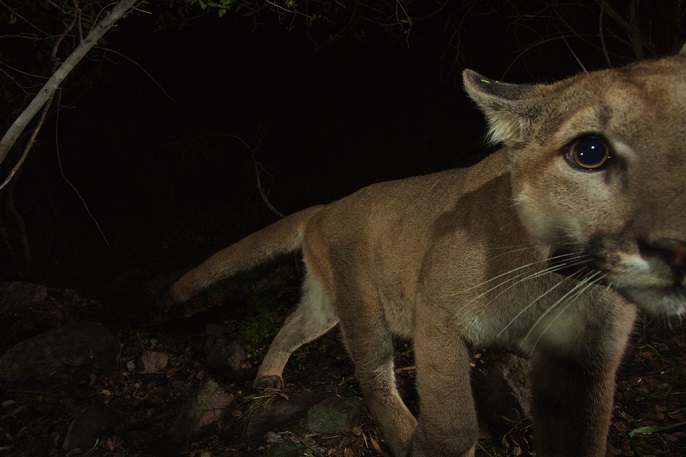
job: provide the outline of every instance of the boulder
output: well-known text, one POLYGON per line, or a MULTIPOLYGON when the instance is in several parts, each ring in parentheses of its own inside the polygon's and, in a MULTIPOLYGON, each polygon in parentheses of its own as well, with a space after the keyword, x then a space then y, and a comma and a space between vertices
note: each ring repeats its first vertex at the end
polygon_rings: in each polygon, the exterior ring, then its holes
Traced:
POLYGON ((21 342, 11 348, 0 357, 0 377, 7 381, 15 381, 40 377, 47 375, 66 366, 79 366, 87 364, 93 364, 100 367, 106 367, 115 364, 120 348, 117 336, 112 333, 98 322, 74 324, 48 331, 21 342))
POLYGON ((48 298, 48 293, 46 287, 28 282, 0 282, 0 315, 12 314, 23 311, 42 302, 48 298))
POLYGON ((531 368, 529 360, 508 352, 489 351, 488 355, 477 360, 475 368, 472 372, 472 385, 479 417, 491 427, 496 430, 509 429, 512 425, 512 421, 518 421, 531 416, 531 394, 529 376, 531 368))
POLYGON ((181 442, 188 440, 190 438, 203 427, 211 424, 220 419, 228 406, 233 402, 234 398, 232 395, 224 391, 215 381, 210 379, 192 393, 186 400, 181 403, 177 409, 176 418, 172 426, 169 431, 170 436, 174 441, 181 442))
POLYGON ((335 434, 344 432, 359 424, 361 418, 364 414, 366 409, 362 401, 356 398, 347 398, 334 397, 323 400, 308 410, 307 417, 307 428, 312 431, 330 434, 335 434))
POLYGON ((309 409, 316 404, 327 398, 329 394, 308 392, 299 392, 286 395, 278 392, 266 392, 255 397, 253 401, 260 403, 251 406, 252 411, 250 415, 246 429, 246 435, 247 441, 251 446, 264 445, 268 431, 282 431, 306 416, 309 409))
POLYGON ((156 373, 163 371, 167 366, 169 358, 167 354, 162 352, 145 350, 137 360, 136 367, 139 373, 149 374, 156 373))
POLYGON ((72 421, 68 429, 62 446, 64 450, 81 449, 92 449, 98 441, 115 427, 120 418, 118 413, 108 406, 100 402, 94 402, 82 410, 77 415, 72 421))

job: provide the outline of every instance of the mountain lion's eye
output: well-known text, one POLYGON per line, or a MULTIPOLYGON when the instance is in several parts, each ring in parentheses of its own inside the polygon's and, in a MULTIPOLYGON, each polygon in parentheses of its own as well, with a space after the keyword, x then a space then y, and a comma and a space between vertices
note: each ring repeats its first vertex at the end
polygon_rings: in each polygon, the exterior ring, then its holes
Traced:
POLYGON ((574 167, 584 170, 598 170, 608 163, 610 156, 610 148, 603 137, 596 135, 590 135, 579 139, 572 143, 567 150, 565 155, 568 162, 574 167))

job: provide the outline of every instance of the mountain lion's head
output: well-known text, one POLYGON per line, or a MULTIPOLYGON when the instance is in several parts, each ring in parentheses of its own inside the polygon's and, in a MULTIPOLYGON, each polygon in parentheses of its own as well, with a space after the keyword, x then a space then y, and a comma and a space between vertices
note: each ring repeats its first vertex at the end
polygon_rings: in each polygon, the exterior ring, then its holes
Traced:
POLYGON ((647 311, 662 314, 678 314, 686 310, 686 45, 678 56, 648 63, 639 62, 623 68, 589 73, 549 85, 512 85, 486 79, 470 70, 465 72, 465 86, 470 95, 485 113, 491 127, 490 136, 493 142, 502 142, 508 147, 512 170, 514 202, 523 223, 536 240, 553 246, 551 261, 585 280, 602 281, 647 311))

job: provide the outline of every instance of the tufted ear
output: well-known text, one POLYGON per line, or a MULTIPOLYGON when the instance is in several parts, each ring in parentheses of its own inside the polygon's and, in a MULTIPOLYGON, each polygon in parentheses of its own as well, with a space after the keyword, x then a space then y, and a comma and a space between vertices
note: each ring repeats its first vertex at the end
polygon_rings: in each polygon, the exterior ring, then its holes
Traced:
POLYGON ((471 98, 478 106, 485 116, 489 125, 489 141, 493 143, 503 143, 510 146, 526 142, 532 132, 532 126, 540 113, 550 89, 548 85, 522 85, 505 83, 488 79, 471 70, 464 70, 463 75, 464 87, 471 98))

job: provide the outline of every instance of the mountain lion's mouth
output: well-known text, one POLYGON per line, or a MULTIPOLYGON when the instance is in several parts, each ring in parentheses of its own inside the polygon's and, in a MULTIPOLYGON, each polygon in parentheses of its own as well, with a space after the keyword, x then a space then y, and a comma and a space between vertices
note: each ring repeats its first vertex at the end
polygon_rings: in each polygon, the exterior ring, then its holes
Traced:
POLYGON ((585 281, 592 277, 593 282, 607 286, 611 288, 642 309, 651 313, 661 315, 677 315, 686 312, 686 283, 670 278, 669 285, 655 285, 656 281, 661 282, 658 278, 662 276, 649 268, 645 269, 632 268, 626 262, 623 266, 625 270, 622 274, 601 268, 599 265, 607 264, 586 251, 561 247, 557 247, 552 250, 547 263, 548 271, 565 276, 578 281, 585 281))

